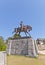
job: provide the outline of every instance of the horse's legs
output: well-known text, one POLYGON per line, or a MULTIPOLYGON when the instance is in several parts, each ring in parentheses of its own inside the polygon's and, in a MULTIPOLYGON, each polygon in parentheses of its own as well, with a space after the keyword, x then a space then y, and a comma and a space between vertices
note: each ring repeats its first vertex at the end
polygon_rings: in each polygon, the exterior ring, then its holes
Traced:
POLYGON ((27 37, 26 31, 25 34, 27 37))
POLYGON ((30 37, 32 36, 27 32, 30 37))
POLYGON ((20 35, 20 32, 19 33, 20 35))

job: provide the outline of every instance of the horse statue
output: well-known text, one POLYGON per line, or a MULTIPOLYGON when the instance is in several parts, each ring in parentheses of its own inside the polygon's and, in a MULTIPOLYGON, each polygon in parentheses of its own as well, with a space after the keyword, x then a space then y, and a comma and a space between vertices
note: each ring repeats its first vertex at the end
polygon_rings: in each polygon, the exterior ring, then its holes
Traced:
POLYGON ((28 32, 32 30, 32 27, 28 25, 25 26, 21 20, 20 27, 16 28, 14 28, 13 34, 15 31, 15 34, 19 33, 19 35, 22 31, 23 32, 27 35, 26 36, 28 35, 25 33, 28 33, 31 38, 31 36, 28 32))

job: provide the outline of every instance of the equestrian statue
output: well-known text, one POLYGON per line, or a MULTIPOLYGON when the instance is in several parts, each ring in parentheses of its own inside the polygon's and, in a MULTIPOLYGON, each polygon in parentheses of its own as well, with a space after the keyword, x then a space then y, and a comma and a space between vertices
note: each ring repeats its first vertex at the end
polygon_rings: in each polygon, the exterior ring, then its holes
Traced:
POLYGON ((22 20, 20 23, 20 27, 16 28, 15 27, 13 33, 17 34, 21 34, 19 33, 24 32, 27 37, 27 32, 30 37, 32 36, 30 35, 29 32, 30 31, 32 30, 32 27, 28 25, 24 25, 23 22, 22 20))

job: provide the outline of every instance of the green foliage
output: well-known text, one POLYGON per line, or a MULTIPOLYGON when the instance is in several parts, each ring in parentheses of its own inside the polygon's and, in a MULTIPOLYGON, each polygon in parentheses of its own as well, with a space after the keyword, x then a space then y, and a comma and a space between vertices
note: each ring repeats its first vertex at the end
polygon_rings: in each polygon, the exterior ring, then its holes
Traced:
POLYGON ((12 37, 8 37, 8 40, 12 39, 12 37))
POLYGON ((5 51, 6 50, 6 46, 4 41, 2 37, 0 37, 0 51, 5 51))
POLYGON ((8 42, 8 40, 12 39, 12 37, 8 37, 6 40, 6 45, 8 42))
POLYGON ((14 34, 13 38, 20 38, 22 36, 19 34, 14 34))

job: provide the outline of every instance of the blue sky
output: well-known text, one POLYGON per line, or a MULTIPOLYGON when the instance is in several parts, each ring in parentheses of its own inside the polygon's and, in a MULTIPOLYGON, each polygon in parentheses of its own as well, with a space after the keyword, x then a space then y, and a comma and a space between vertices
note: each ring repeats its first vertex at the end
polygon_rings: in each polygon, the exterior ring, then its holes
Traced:
MULTIPOLYGON (((45 38, 45 0, 0 0, 0 36, 3 36, 4 39, 6 39, 11 36, 13 36, 12 31, 13 33, 14 28, 19 26, 21 20, 22 21, 23 21, 26 26, 27 24, 32 26, 32 31, 30 32, 31 36, 35 39, 40 38, 45 38)), ((23 34, 24 34, 24 33, 23 32, 23 34)))

